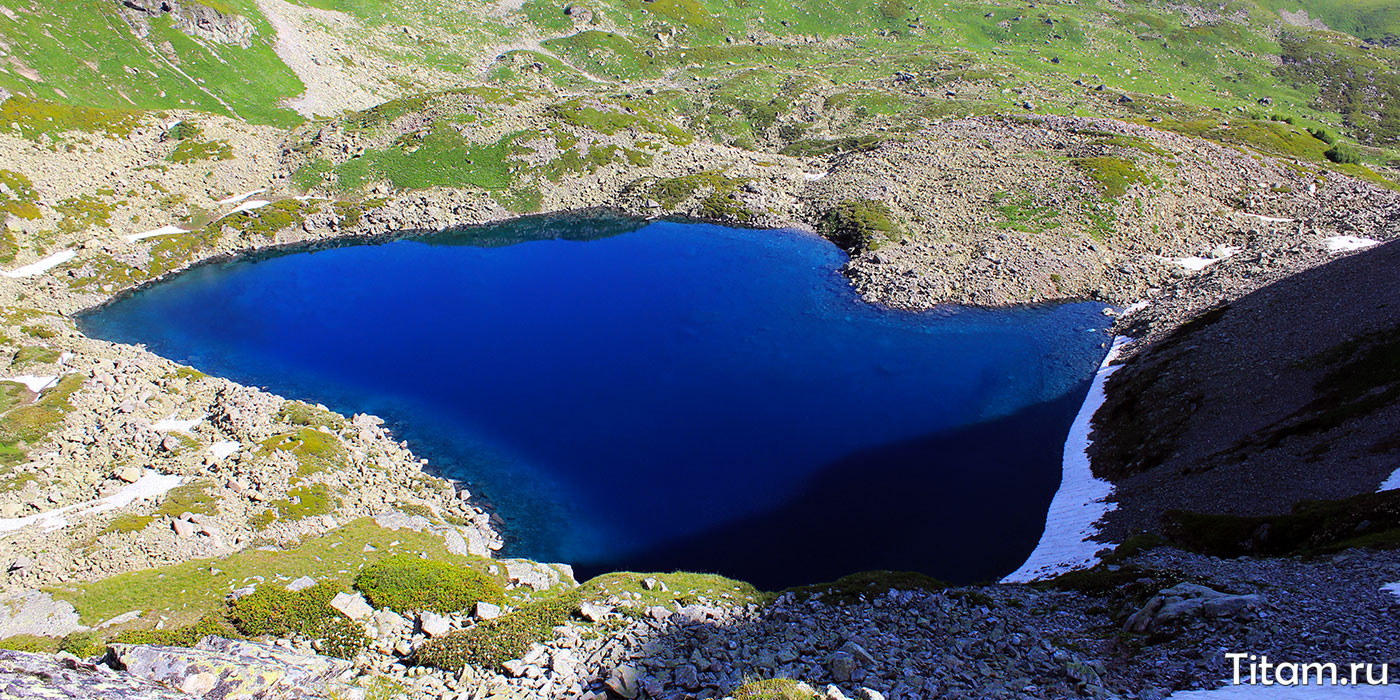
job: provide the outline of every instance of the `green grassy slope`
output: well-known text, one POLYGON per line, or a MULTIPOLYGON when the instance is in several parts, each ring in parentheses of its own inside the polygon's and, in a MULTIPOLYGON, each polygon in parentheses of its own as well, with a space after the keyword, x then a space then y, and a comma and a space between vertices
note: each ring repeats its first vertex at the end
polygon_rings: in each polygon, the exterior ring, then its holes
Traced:
POLYGON ((210 0, 204 3, 217 9, 231 10, 247 18, 258 32, 249 48, 195 39, 171 25, 169 17, 151 18, 149 35, 140 37, 118 12, 118 4, 109 0, 66 0, 60 3, 28 3, 0 16, 0 35, 8 46, 7 70, 0 72, 0 89, 61 103, 113 108, 192 108, 232 116, 254 123, 289 125, 299 122, 298 115, 279 106, 281 100, 302 93, 302 84, 270 48, 276 35, 250 0, 210 0))

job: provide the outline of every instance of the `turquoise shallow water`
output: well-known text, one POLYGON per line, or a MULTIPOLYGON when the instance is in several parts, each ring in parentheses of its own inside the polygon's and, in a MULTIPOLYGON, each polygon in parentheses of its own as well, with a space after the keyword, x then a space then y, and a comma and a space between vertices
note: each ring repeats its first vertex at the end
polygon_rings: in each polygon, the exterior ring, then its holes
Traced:
POLYGON ((639 223, 595 214, 531 219, 392 242, 283 254, 201 267, 82 317, 82 329, 91 336, 136 344, 204 371, 351 412, 376 412, 444 475, 466 480, 507 522, 508 554, 576 563, 584 573, 611 568, 714 570, 774 588, 872 568, 912 569, 959 581, 993 578, 1014 569, 1034 546, 1058 480, 1062 442, 1108 339, 1100 304, 1081 303, 998 310, 951 308, 919 313, 892 311, 862 302, 837 272, 845 255, 820 238, 794 231, 754 231, 678 222, 639 223))

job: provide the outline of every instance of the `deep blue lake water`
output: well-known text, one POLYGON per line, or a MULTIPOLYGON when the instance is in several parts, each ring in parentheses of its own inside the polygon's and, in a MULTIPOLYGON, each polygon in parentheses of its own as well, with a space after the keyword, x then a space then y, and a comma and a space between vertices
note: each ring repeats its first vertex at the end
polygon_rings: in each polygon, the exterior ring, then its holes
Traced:
POLYGON ((1034 546, 1059 477, 1062 443, 1108 340, 1101 304, 1081 303, 999 310, 948 308, 914 314, 863 303, 839 273, 845 254, 820 238, 797 231, 756 231, 678 222, 643 223, 600 215, 536 218, 397 241, 282 254, 200 267, 82 317, 82 329, 93 337, 138 344, 195 368, 343 411, 378 413, 443 475, 463 479, 505 519, 509 555, 574 563, 583 575, 617 568, 714 570, 772 588, 878 568, 917 570, 955 581, 991 579, 1016 568, 1034 546))

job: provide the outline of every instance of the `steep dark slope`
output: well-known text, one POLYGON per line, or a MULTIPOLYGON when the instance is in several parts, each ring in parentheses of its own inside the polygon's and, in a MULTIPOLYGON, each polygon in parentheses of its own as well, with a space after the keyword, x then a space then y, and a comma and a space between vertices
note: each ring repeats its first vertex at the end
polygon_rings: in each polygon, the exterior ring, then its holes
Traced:
POLYGON ((1259 515, 1285 512, 1300 500, 1340 498, 1373 491, 1400 465, 1400 253, 1400 245, 1388 243, 1293 275, 1201 314, 1132 357, 1107 385, 1108 400, 1095 418, 1094 472, 1117 483, 1118 511, 1110 515, 1104 534, 1116 540, 1142 530, 1159 531, 1163 511, 1174 509, 1220 514, 1259 515))

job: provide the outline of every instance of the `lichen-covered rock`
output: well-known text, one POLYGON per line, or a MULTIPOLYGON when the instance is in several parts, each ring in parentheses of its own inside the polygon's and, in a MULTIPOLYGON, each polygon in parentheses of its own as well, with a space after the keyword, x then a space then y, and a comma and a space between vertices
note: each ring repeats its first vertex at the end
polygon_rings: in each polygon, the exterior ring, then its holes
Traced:
POLYGON ((113 644, 108 659, 130 675, 178 689, 189 695, 224 700, 288 700, 323 697, 347 687, 355 669, 349 662, 322 656, 294 652, 263 644, 210 637, 191 648, 113 644))
POLYGON ((13 651, 0 649, 0 697, 40 700, 188 700, 188 696, 145 679, 128 674, 113 671, 109 668, 68 657, 13 651))

